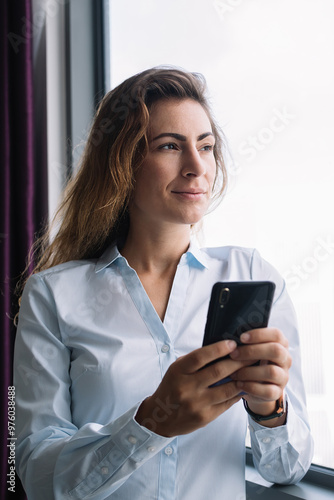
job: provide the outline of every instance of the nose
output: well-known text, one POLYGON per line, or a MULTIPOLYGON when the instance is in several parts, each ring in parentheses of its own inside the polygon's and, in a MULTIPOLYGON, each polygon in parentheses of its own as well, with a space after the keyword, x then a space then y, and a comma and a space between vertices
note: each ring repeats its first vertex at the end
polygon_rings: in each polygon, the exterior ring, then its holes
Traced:
POLYGON ((201 156, 199 152, 196 147, 192 147, 183 153, 182 158, 182 165, 181 174, 186 177, 198 177, 205 174, 206 170, 206 165, 204 160, 201 156))

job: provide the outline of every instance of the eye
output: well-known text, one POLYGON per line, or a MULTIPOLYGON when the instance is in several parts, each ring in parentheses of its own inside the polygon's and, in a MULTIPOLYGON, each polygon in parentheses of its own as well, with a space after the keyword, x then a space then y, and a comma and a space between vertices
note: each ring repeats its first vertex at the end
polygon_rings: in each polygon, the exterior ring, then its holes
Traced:
POLYGON ((214 147, 213 145, 207 145, 203 146, 200 150, 209 151, 213 151, 214 147))
POLYGON ((158 149, 171 150, 177 149, 177 145, 174 143, 168 143, 160 145, 158 149))

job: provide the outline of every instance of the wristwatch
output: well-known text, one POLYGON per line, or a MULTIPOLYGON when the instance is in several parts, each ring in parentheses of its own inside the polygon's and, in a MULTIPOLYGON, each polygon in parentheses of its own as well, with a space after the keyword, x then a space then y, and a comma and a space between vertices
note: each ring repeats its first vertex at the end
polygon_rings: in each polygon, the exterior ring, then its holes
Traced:
POLYGON ((286 404, 285 394, 283 393, 281 397, 276 401, 276 407, 273 413, 267 416, 259 415, 250 410, 246 400, 244 399, 243 398, 243 403, 245 408, 247 412, 252 418, 254 420, 257 422, 265 421, 280 417, 284 415, 286 411, 287 403, 286 404))

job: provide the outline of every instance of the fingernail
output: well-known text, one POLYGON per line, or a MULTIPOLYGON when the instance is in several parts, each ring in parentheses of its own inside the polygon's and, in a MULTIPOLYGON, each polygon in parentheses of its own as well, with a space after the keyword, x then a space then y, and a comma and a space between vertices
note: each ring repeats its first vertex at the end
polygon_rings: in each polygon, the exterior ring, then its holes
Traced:
POLYGON ((237 344, 236 342, 232 340, 228 340, 227 343, 228 348, 232 350, 236 348, 237 344))
POLYGON ((240 336, 240 340, 243 342, 246 342, 250 340, 250 334, 248 333, 244 333, 240 336))

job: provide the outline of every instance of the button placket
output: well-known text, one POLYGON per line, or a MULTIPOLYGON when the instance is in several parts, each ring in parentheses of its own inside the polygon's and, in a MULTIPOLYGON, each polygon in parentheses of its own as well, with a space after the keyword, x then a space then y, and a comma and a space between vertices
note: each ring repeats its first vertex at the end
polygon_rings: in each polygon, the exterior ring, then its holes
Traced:
POLYGON ((128 441, 132 444, 136 444, 138 440, 137 439, 135 436, 131 435, 129 436, 128 437, 128 441))
POLYGON ((262 439, 262 442, 265 444, 269 444, 272 440, 270 437, 266 437, 262 439))
POLYGON ((169 456, 173 454, 173 450, 172 447, 168 446, 167 446, 164 451, 167 456, 169 456))

